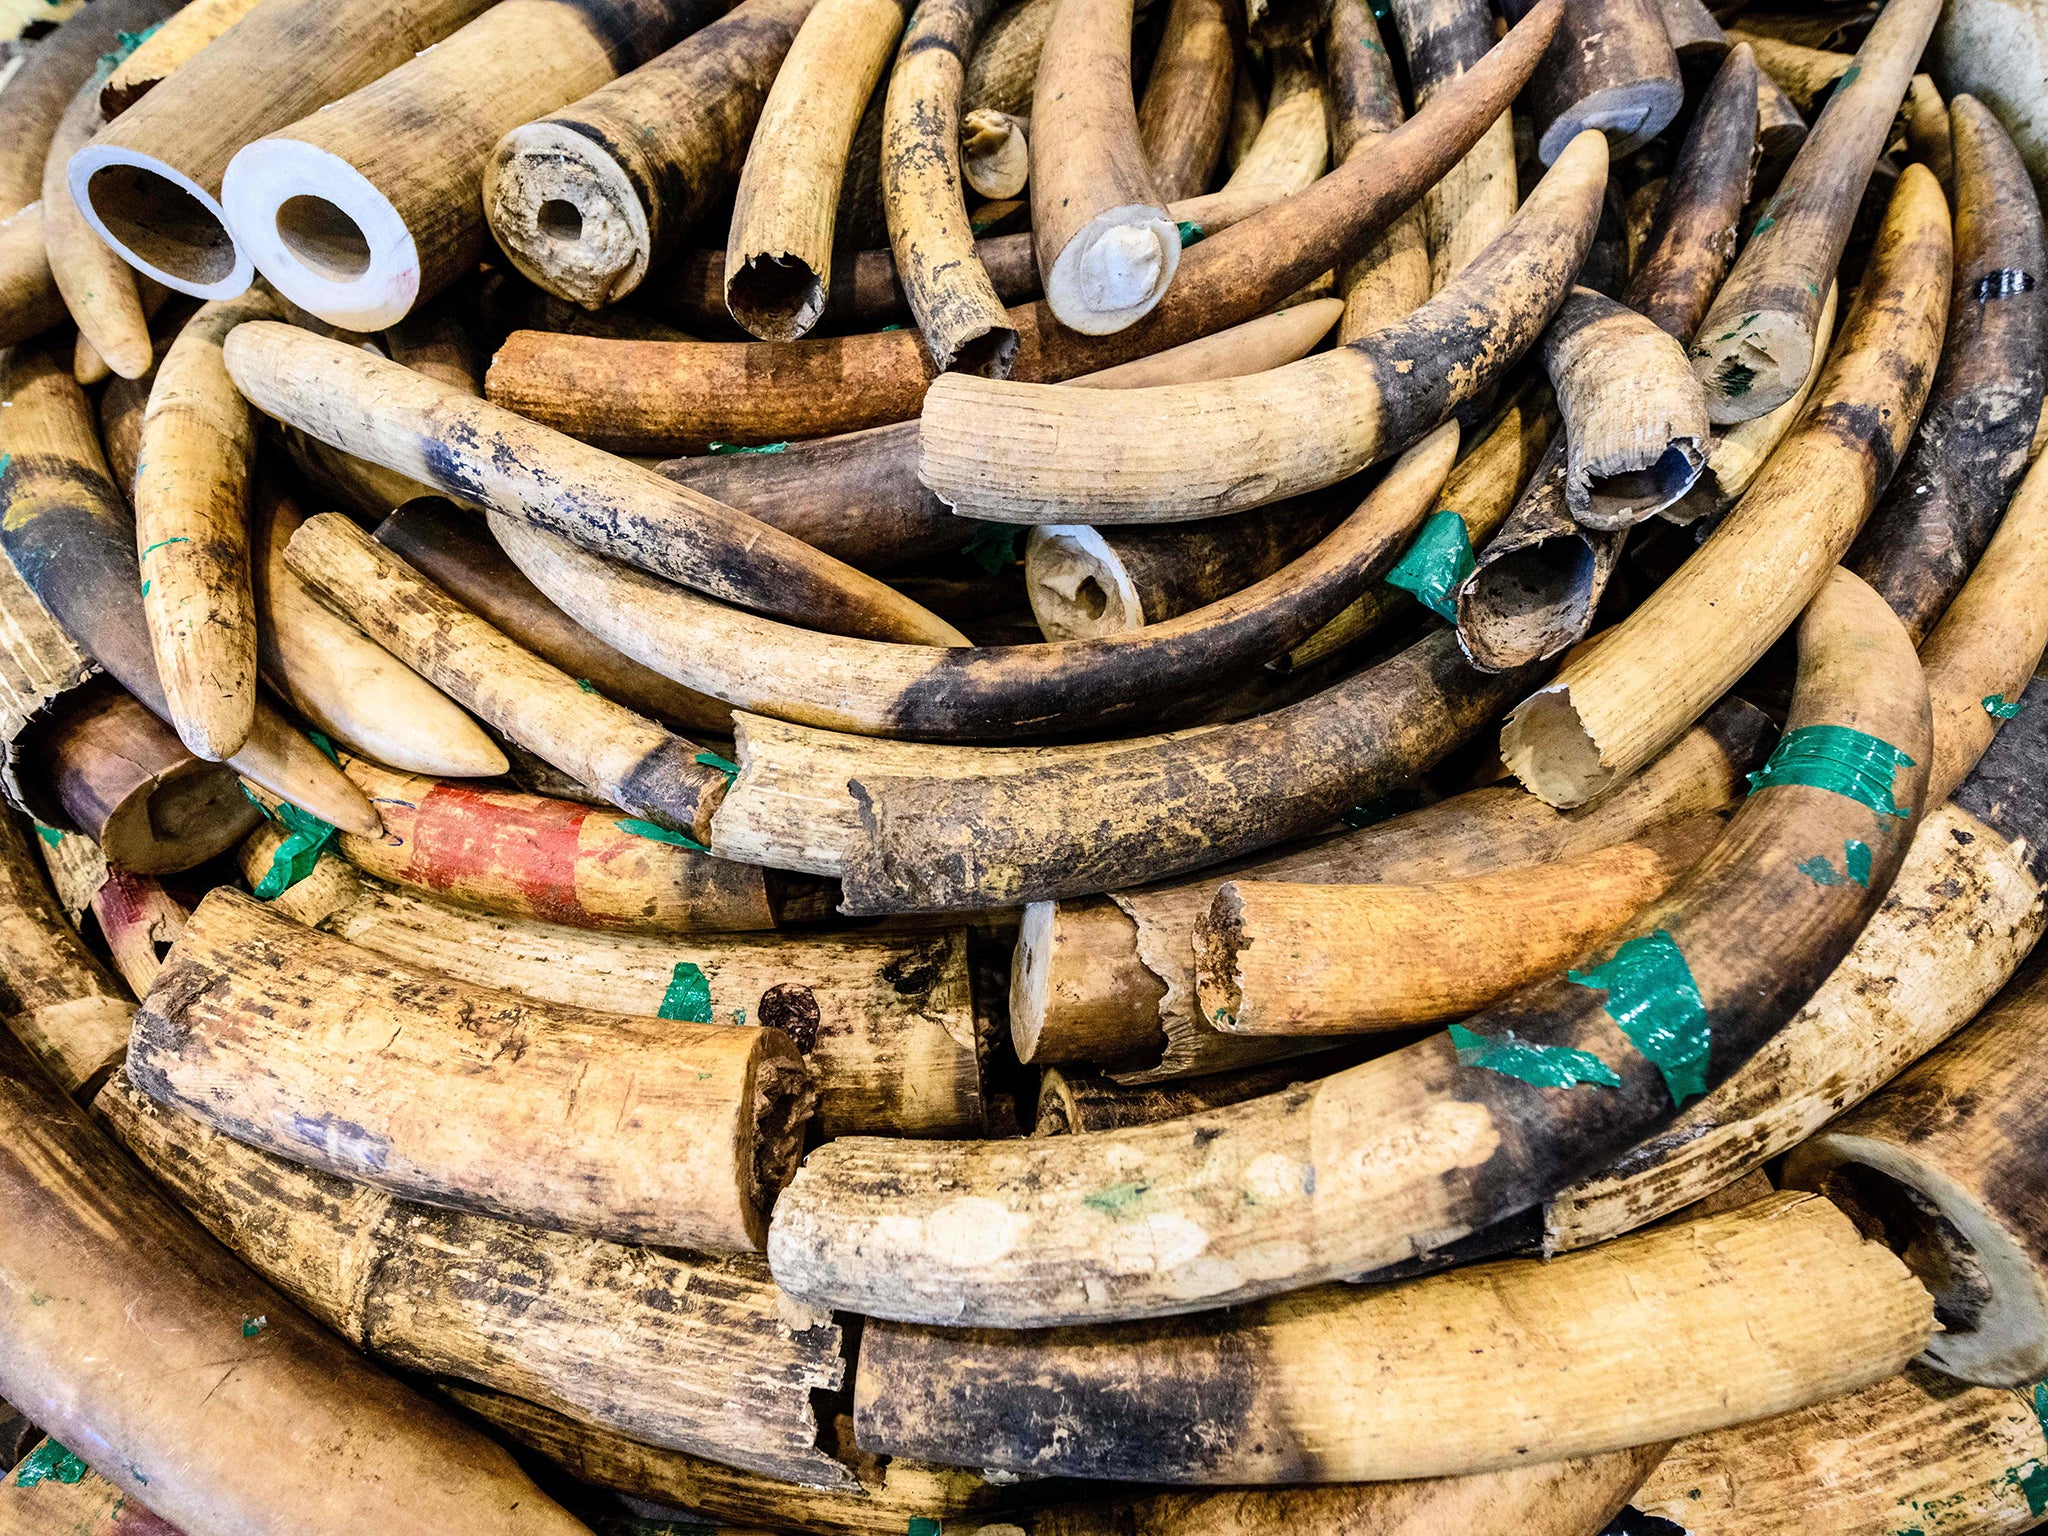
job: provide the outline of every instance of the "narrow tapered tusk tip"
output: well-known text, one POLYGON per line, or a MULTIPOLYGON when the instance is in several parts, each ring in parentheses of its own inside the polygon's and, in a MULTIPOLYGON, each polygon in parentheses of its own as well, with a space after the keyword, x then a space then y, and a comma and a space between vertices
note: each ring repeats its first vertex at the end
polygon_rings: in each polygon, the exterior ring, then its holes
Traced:
POLYGON ((173 723, 181 742, 194 756, 209 762, 225 762, 241 751, 247 743, 254 725, 253 692, 249 708, 225 717, 205 717, 187 716, 176 719, 173 723))

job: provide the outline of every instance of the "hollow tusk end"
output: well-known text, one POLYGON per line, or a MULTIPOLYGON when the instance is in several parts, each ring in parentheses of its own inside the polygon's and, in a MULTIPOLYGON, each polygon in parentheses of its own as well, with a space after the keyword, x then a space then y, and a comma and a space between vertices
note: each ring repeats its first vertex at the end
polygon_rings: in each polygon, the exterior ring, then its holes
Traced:
POLYGON ((243 294, 254 280, 255 268, 219 199, 174 167, 153 157, 111 145, 90 142, 74 154, 66 166, 66 180, 77 209, 99 238, 138 271, 175 291, 203 300, 228 300, 243 294))
POLYGON ((1530 793, 1557 809, 1573 809, 1594 798, 1611 784, 1616 776, 1602 761, 1600 750, 1571 701, 1568 683, 1557 683, 1536 692, 1512 711, 1500 735, 1502 762, 1530 793))
POLYGON ((486 163, 482 198, 486 219, 496 241, 522 275, 557 296, 593 311, 635 292, 648 273, 653 249, 648 212, 628 174, 600 144, 558 123, 542 120, 517 127, 501 139, 486 163))

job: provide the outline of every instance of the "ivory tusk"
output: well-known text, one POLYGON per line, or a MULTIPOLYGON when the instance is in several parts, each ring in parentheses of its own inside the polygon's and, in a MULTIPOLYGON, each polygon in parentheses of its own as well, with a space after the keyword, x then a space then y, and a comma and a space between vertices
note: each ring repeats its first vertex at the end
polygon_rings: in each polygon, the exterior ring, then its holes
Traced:
MULTIPOLYGON (((1800 674, 1787 734, 1794 763, 1802 741, 1862 740, 1890 768, 1853 796, 1800 782, 1800 769, 1785 765, 1745 802, 1709 856, 1629 923, 1613 957, 1582 974, 1542 981, 1467 1022, 1490 1043, 1462 1052, 1438 1035, 1316 1084, 1188 1121, 1029 1145, 841 1140, 816 1150, 779 1200, 768 1247, 778 1283, 804 1300, 949 1326, 1020 1327, 1151 1317, 1224 1305, 1403 1262, 1531 1205, 1667 1122, 1685 1098, 1709 1091, 1785 1025, 1852 945, 1902 861, 1914 818, 1925 782, 1928 705, 1918 663, 1890 610, 1851 575, 1837 574, 1802 621, 1800 674), (1483 1064, 1516 1041, 1585 1052, 1623 1087, 1543 1088, 1483 1064), (1682 1059, 1643 1032, 1652 1062, 1619 1026, 1642 992, 1670 1023, 1686 1017, 1693 1045, 1682 1059), (1176 1262, 1123 1263, 1115 1230, 1134 1214, 1147 1232, 1184 1233, 1176 1262), (1855 855, 1850 840, 1871 850, 1870 884, 1820 885, 1800 864, 1855 855), (1105 1208, 1101 1191, 1130 1181, 1131 1168, 1145 1170, 1136 1196, 1105 1208), (1701 1007, 1656 1001, 1697 992, 1701 1007)), ((1574 1055, 1558 1061, 1593 1073, 1593 1062, 1574 1055)))
POLYGON ((368 353, 285 325, 261 322, 238 327, 225 347, 230 374, 256 407, 339 448, 450 493, 553 528, 599 549, 631 558, 716 596, 795 616, 824 628, 846 627, 944 645, 961 640, 959 633, 882 585, 745 516, 667 480, 368 353), (565 500, 559 488, 567 481, 579 484, 578 496, 565 500))
POLYGON ((63 19, 55 31, 42 38, 0 88, 0 105, 9 131, 0 142, 0 222, 41 199, 45 165, 59 124, 78 90, 95 73, 102 55, 118 47, 118 33, 146 26, 166 14, 162 6, 149 14, 146 0, 129 0, 129 4, 78 10, 63 19))
POLYGON ((1147 163, 1132 93, 1130 53, 1133 4, 1055 0, 1033 92, 1037 150, 1030 186, 1034 243, 1047 306, 1060 323, 1085 335, 1109 335, 1125 330, 1152 311, 1173 281, 1181 258, 1182 238, 1147 163))
POLYGON ((248 14, 261 0, 192 0, 149 32, 135 49, 117 63, 100 88, 99 104, 106 121, 111 121, 248 14))
POLYGON ((65 321, 69 315, 47 262, 40 201, 29 204, 0 222, 0 345, 14 346, 38 336, 65 321))
POLYGON ((964 113, 985 109, 1028 118, 1032 105, 1037 71, 1053 7, 1053 0, 1018 0, 998 12, 985 30, 968 61, 962 100, 964 113))
POLYGON ((2038 1474, 2027 1469, 2048 1462, 2048 1446, 2029 1392, 1963 1387, 1915 1365, 1899 1375, 1795 1412, 1681 1440, 1630 1500, 1645 1515, 1674 1520, 1695 1536, 1842 1536, 1885 1531, 1923 1510, 1955 1510, 1958 1532, 2020 1532, 2037 1520, 2038 1474))
POLYGON ((1595 531, 1613 532, 1644 520, 1681 498, 1699 476, 1706 459, 1711 433, 1703 393, 1687 362, 1682 341, 1624 305, 1586 288, 1574 287, 1542 335, 1542 358, 1557 397, 1566 445, 1564 498, 1574 517, 1595 531))
POLYGON ((934 0, 912 13, 886 89, 880 161, 882 195, 896 274, 936 366, 1003 378, 1014 363, 1017 341, 989 275, 976 254, 961 178, 960 103, 965 61, 973 39, 995 9, 997 0, 934 0))
MULTIPOLYGON (((678 986, 698 987, 690 1006, 710 1023, 756 1023, 788 1033, 815 1074, 820 1134, 960 1135, 980 1133, 984 1119, 973 990, 963 929, 901 934, 694 938, 599 934, 501 915, 481 917, 427 896, 356 877, 339 859, 328 859, 309 877, 274 899, 276 911, 393 961, 530 998, 650 1018, 664 1016, 678 986)), ((241 849, 242 870, 253 886, 272 868, 284 834, 264 826, 241 849)))
MULTIPOLYGON (((169 718, 168 704, 151 655, 132 526, 102 455, 89 411, 64 361, 47 345, 13 353, 7 386, 9 403, 0 434, 10 460, 0 479, 8 513, 0 525, 0 546, 58 623, 117 681, 160 718, 169 718)), ((249 739, 229 761, 242 775, 338 826, 371 835, 379 828, 375 811, 307 738, 260 701, 249 739)))
POLYGON ((545 1496, 504 1451, 365 1362, 202 1233, 39 1072, 19 1045, 0 1030, 0 1140, 15 1150, 0 1166, 9 1221, 0 1237, 0 1392, 47 1432, 88 1455, 129 1500, 190 1532, 283 1529, 330 1536, 425 1528, 457 1536, 579 1536, 585 1529, 545 1496))
POLYGON ((152 985, 165 957, 183 931, 187 916, 186 909, 170 896, 158 880, 117 867, 110 867, 105 880, 91 898, 90 908, 99 924, 116 967, 134 996, 144 996, 152 985))
POLYGON ((1616 159, 1632 153, 1663 133, 1682 107, 1685 93, 1674 51, 1654 0, 1591 0, 1569 9, 1544 63, 1532 78, 1530 105, 1541 163, 1550 164, 1579 133, 1590 129, 1604 132, 1616 159))
MULTIPOLYGON (((1378 138, 1397 129, 1406 116, 1400 94, 1372 7, 1364 0, 1331 0, 1323 43, 1330 93, 1331 159, 1340 166, 1357 154, 1368 154, 1378 138)), ((1424 208, 1416 205, 1405 212, 1339 275, 1345 308, 1338 338, 1341 345, 1406 317, 1431 297, 1430 259, 1424 208)))
POLYGON ((181 329, 159 365, 142 424, 136 460, 149 468, 133 482, 138 559, 146 578, 143 607, 155 662, 175 728, 194 755, 219 762, 240 749, 253 727, 258 665, 257 621, 251 586, 251 487, 257 447, 255 413, 237 392, 221 357, 225 334, 247 319, 275 319, 278 311, 267 290, 253 290, 240 298, 206 307, 181 329))
POLYGON ((427 0, 395 12, 380 0, 267 0, 72 155, 66 171, 72 196, 95 232, 137 270, 176 291, 203 299, 233 299, 248 287, 255 274, 249 254, 232 233, 218 196, 229 160, 246 144, 292 123, 398 68, 478 15, 488 0, 427 0))
POLYGON ((804 19, 766 95, 738 184, 726 255, 726 298, 734 320, 754 334, 770 341, 790 342, 810 332, 824 311, 830 274, 834 218, 861 115, 897 44, 907 12, 900 0, 819 0, 804 19))
POLYGON ((123 1060, 135 1007, 120 984, 85 946, 51 892, 35 849, 35 835, 18 811, 0 807, 0 983, 5 983, 4 1031, 18 1046, 0 1046, 0 1054, 24 1050, 37 1063, 26 1076, 49 1081, 68 1095, 88 1096, 123 1060))
POLYGON ((970 189, 983 198, 995 200, 1017 199, 1024 191, 1029 181, 1030 159, 1027 119, 984 108, 962 115, 959 146, 963 178, 970 189))
POLYGON ((456 778, 491 777, 508 771, 506 755, 453 700, 324 603, 285 562, 285 549, 305 519, 269 476, 259 477, 251 525, 251 573, 257 622, 259 662, 264 680, 305 719, 343 746, 404 772, 456 778))
POLYGON ((786 1315, 759 1259, 671 1252, 555 1232, 396 1198, 229 1139, 197 1118, 154 1102, 125 1074, 100 1093, 93 1110, 132 1154, 223 1244, 343 1338, 401 1370, 479 1382, 644 1441, 737 1462, 757 1472, 829 1491, 853 1485, 848 1470, 818 1448, 810 1393, 838 1387, 846 1365, 839 1352, 839 1329, 823 1316, 786 1315), (600 1317, 632 1345, 610 1350, 604 1371, 591 1371, 587 1329, 600 1317))
POLYGON ((1482 1010, 1593 950, 1669 886, 1717 841, 1725 825, 1717 815, 1683 821, 1577 858, 1431 884, 1293 884, 1233 878, 1221 887, 1210 910, 1194 927, 1196 999, 1201 1015, 1227 1033, 1286 1036, 1359 1034, 1447 1022, 1482 1010))
POLYGON ((507 518, 493 516, 491 529, 513 561, 577 621, 660 672, 743 707, 826 729, 885 736, 966 739, 1038 734, 1116 721, 1255 664, 1316 629, 1386 564, 1421 520, 1455 454, 1456 424, 1447 423, 1412 449, 1326 539, 1265 579, 1191 613, 1141 630, 1037 646, 952 648, 891 646, 834 639, 725 608, 591 556, 507 518))
POLYGON ((658 57, 560 110, 515 128, 500 139, 484 167, 484 211, 498 244, 525 277, 562 298, 593 308, 623 300, 680 249, 684 235, 736 184, 760 107, 813 0, 744 0, 658 57))
POLYGON ((1589 134, 1557 162, 1498 241, 1449 288, 1405 321, 1331 352, 1246 379, 1163 388, 1119 398, 992 380, 942 376, 928 391, 921 420, 921 479, 957 510, 1002 521, 1051 523, 1185 520, 1243 510, 1335 482, 1430 428, 1499 375, 1536 339, 1590 244, 1607 173, 1604 140, 1589 134))
MULTIPOLYGON (((40 191, 44 243, 51 274, 79 331, 82 344, 89 344, 111 370, 126 378, 139 378, 150 369, 153 359, 149 325, 133 270, 94 233, 74 201, 66 177, 67 162, 103 125, 99 100, 100 70, 96 70, 79 84, 49 142, 40 191)), ((123 0, 116 39, 145 31, 174 13, 173 0, 123 0)), ((118 55, 119 40, 109 43, 118 55)))
MULTIPOLYGON (((1856 56, 1854 79, 1838 90, 1764 210, 1702 323, 1691 353, 1715 423, 1751 421, 1789 400, 1813 366, 1818 318, 1871 170, 1881 152, 1913 71, 1939 13, 1937 0, 1908 0, 1885 7, 1856 56)), ((1770 68, 1767 52, 1754 41, 1760 67, 1770 68)))
POLYGON ((111 863, 141 874, 173 873, 198 866, 229 848, 254 825, 256 813, 243 796, 233 770, 192 757, 163 722, 123 690, 109 683, 86 688, 57 702, 47 719, 17 742, 15 771, 30 805, 53 799, 70 823, 98 843, 111 863))
POLYGON ((731 706, 670 681, 603 643, 564 614, 513 565, 475 517, 438 497, 421 497, 400 506, 378 526, 375 538, 461 604, 513 640, 605 697, 674 729, 731 735, 731 706))
MULTIPOLYGON (((1551 1262, 1517 1261, 1458 1270, 1393 1287, 1315 1291, 1239 1311, 1090 1333, 931 1330, 871 1321, 863 1338, 854 1414, 862 1443, 880 1452, 1086 1476, 1194 1484, 1332 1482, 1479 1473, 1673 1438, 1803 1406, 1894 1374, 1935 1331, 1931 1298, 1903 1265, 1821 1198, 1778 1194, 1754 1205, 1551 1262), (1445 1337, 1475 1340, 1475 1348, 1444 1360, 1445 1337)), ((1143 1181, 1122 1184, 1127 1204, 1143 1202, 1143 1181)))
POLYGON ((769 929, 785 915, 808 916, 811 904, 785 880, 770 887, 759 868, 714 859, 626 824, 628 819, 586 805, 503 789, 479 788, 393 771, 363 758, 345 758, 347 773, 386 815, 386 834, 374 839, 343 834, 337 842, 344 858, 378 879, 496 916, 531 919, 601 931, 664 934, 769 929))
POLYGON ((2048 1370, 2048 1269, 2044 1269, 2042 1223, 2029 1186, 2040 1161, 2033 1141, 2045 1097, 2038 1051, 2048 993, 2039 966, 2023 971, 1978 1020, 1889 1085, 1792 1152, 1784 1170, 1791 1186, 1824 1192, 1903 1259, 1931 1292, 1944 1326, 1921 1358, 1944 1373, 1981 1386, 2029 1386, 2048 1370))
POLYGON ((127 1063, 133 1082, 157 1101, 191 1112, 243 1143, 398 1195, 549 1228, 673 1246, 736 1250, 760 1248, 769 1204, 794 1167, 813 1100, 806 1069, 787 1034, 749 1026, 643 1019, 563 1005, 541 1005, 390 962, 366 963, 364 951, 279 917, 238 892, 218 888, 201 903, 137 1015, 127 1063))
POLYGON ((1159 199, 1168 204, 1206 192, 1221 160, 1237 66, 1238 9, 1228 0, 1170 0, 1162 34, 1137 111, 1139 144, 1159 199))
MULTIPOLYGON (((1011 1028, 1016 1054, 1025 1062, 1096 1060, 1122 1083, 1146 1082, 1211 1071, 1218 1053, 1286 1042, 1222 1034, 1196 1010, 1192 929, 1228 876, 1211 876, 1094 899, 1033 904, 1025 909, 1012 971, 1011 1028)), ((1652 765, 1599 801, 1563 814, 1511 786, 1491 786, 1252 865, 1240 877, 1318 883, 1443 881, 1577 857, 1648 834, 1676 820, 1730 808, 1746 788, 1742 771, 1760 760, 1766 723, 1758 710, 1731 698, 1652 765)))
POLYGON ((1951 115, 1939 89, 1927 74, 1916 74, 1909 84, 1901 115, 1909 151, 1912 158, 1928 166, 1947 195, 1954 198, 1954 171, 1951 115))
POLYGON ((317 515, 293 533, 284 553, 287 565, 318 594, 413 669, 518 744, 633 816, 704 842, 727 775, 691 743, 591 690, 471 614, 340 514, 317 515))
POLYGON ((1980 557, 2025 468, 2027 444, 2041 411, 2047 295, 2038 288, 2048 269, 2039 204, 2023 163, 2001 124, 1975 97, 1957 96, 1954 106, 1955 260, 1944 349, 1922 422, 1902 465, 1847 562, 1888 599, 1916 640, 1931 630, 1980 557))
POLYGON ((1128 1128, 1210 1111, 1286 1089, 1310 1079, 1332 1061, 1348 1057, 1347 1065, 1361 1057, 1356 1048, 1319 1057, 1313 1062, 1288 1061, 1281 1064, 1213 1074, 1183 1082, 1130 1087, 1074 1069, 1048 1068, 1041 1074, 1033 1137, 1044 1137, 1128 1128))
POLYGON ((1798 111, 1810 115, 1825 106, 1840 80, 1855 60, 1848 54, 1836 50, 1806 46, 1771 35, 1738 28, 1728 32, 1729 41, 1752 46, 1759 65, 1798 111))
POLYGON ((474 269, 491 245, 481 199, 485 163, 496 140, 519 123, 574 100, 649 58, 724 8, 714 0, 649 8, 624 0, 504 0, 389 74, 239 149, 223 174, 220 198, 230 227, 251 261, 286 298, 331 324, 361 333, 390 326, 474 269))
POLYGON ((1814 389, 1813 403, 1740 504, 1681 569, 1628 617, 1596 653, 1569 661, 1551 683, 1516 707, 1502 733, 1503 759, 1530 790, 1557 806, 1573 806, 1645 762, 1742 674, 1781 634, 1852 542, 1919 417, 1941 347, 1950 274, 1950 229, 1938 188, 1924 168, 1908 167, 1887 213, 1883 231, 1833 359, 1814 389))
MULTIPOLYGON (((1258 192, 1211 194, 1241 214, 1237 223, 1187 251, 1171 289, 1149 317, 1117 335, 1092 339, 1062 328, 1043 304, 1013 308, 1008 315, 1020 338, 1015 378, 1057 381, 1149 354, 1253 317, 1280 303, 1395 220, 1507 106, 1556 25, 1555 0, 1544 0, 1493 54, 1385 141, 1379 151, 1298 191, 1261 182, 1258 192)), ((918 335, 889 332, 765 348, 758 345, 611 343, 516 335, 499 351, 486 384, 491 398, 549 424, 631 451, 669 451, 714 439, 759 443, 856 430, 914 417, 933 371, 918 335)), ((1296 109, 1274 131, 1291 143, 1312 142, 1320 170, 1323 128, 1312 73, 1297 70, 1296 109)), ((1293 69, 1283 57, 1279 79, 1293 69)))

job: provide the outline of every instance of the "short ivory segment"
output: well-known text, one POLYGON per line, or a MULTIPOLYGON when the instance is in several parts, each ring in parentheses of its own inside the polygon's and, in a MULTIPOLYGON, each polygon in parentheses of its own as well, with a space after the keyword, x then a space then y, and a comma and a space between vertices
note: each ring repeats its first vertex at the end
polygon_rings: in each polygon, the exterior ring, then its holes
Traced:
POLYGON ((1152 178, 1141 138, 1133 92, 1130 59, 1133 0, 1056 0, 1038 71, 1033 110, 1034 160, 1030 186, 1035 247, 1046 303, 1061 323, 1086 335, 1107 335, 1126 329, 1152 311, 1173 280, 1181 258, 1182 236, 1152 178))
POLYGON ((175 727, 188 749, 205 760, 222 761, 239 751, 254 724, 259 638, 250 572, 251 491, 257 439, 254 411, 234 388, 220 351, 228 332, 247 319, 277 319, 278 309, 267 290, 255 289, 241 298, 208 304, 181 329, 159 366, 144 415, 133 493, 144 608, 155 658, 175 727))
POLYGON ((523 1000, 394 963, 289 921, 240 893, 220 888, 203 901, 138 1014, 127 1065, 137 1085, 159 1101, 194 1113, 240 1141, 407 1197, 550 1228, 674 1246, 742 1250, 761 1246, 768 1204, 793 1167, 811 1100, 805 1067, 787 1034, 755 1027, 658 1021, 523 1000))
MULTIPOLYGON (((1776 1194, 1744 1209, 1635 1236, 1564 1260, 1493 1263, 1386 1288, 1316 1290, 1167 1325, 1043 1333, 960 1332, 869 1322, 854 1405, 862 1445, 878 1452, 1052 1474, 1187 1483, 1335 1482, 1470 1474, 1673 1438, 1804 1406, 1896 1373, 1934 1333, 1933 1301, 1904 1265, 1822 1198, 1776 1194)), ((1132 1241, 1147 1246, 1186 1239, 1156 1229, 1132 1241)), ((960 1242, 991 1240, 962 1213, 960 1242)))
POLYGON ((737 189, 726 251, 726 298, 735 321, 766 341, 793 341, 807 334, 823 314, 831 272, 835 217, 849 153, 862 112, 896 45, 906 17, 902 0, 820 0, 805 19, 764 102, 737 189))
POLYGON ((134 1006, 117 981, 85 947, 51 891, 35 849, 36 830, 13 807, 0 807, 0 983, 5 987, 5 1028, 28 1049, 42 1071, 67 1094, 79 1094, 96 1085, 125 1055, 134 1006))

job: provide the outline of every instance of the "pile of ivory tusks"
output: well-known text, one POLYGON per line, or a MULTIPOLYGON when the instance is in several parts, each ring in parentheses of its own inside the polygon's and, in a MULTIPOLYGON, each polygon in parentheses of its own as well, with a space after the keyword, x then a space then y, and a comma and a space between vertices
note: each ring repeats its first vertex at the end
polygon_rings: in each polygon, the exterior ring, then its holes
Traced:
POLYGON ((2048 469, 2035 466, 2048 350, 2043 217, 2023 156, 2044 105, 1954 92, 1938 61, 1989 46, 1966 19, 2048 0, 1732 0, 885 0, 44 0, 1 8, 0 261, 0 1204, 0 1394, 39 1435, 0 1489, 0 1532, 512 1536, 716 1527, 858 1536, 1979 1535, 2048 1521, 2048 974, 2031 961, 2048 900, 2048 469))

